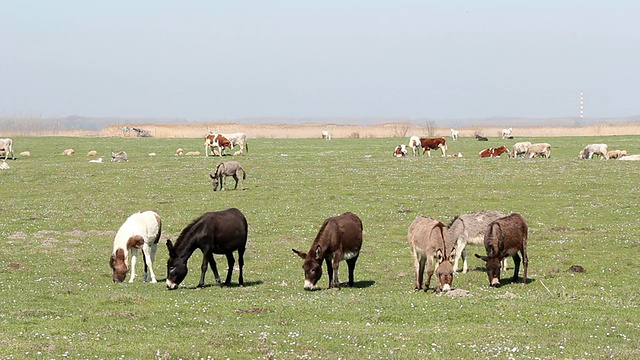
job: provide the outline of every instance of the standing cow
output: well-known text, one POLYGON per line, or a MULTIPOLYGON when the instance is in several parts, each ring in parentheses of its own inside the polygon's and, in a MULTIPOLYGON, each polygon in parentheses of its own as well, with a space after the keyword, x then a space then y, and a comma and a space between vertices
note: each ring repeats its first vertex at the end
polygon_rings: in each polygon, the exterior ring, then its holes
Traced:
POLYGON ((5 157, 4 160, 5 160, 10 157, 13 159, 15 158, 14 154, 13 145, 13 140, 10 138, 6 138, 4 139, 0 139, 0 150, 5 152, 4 153, 5 157))
POLYGON ((522 253, 523 271, 523 283, 527 283, 528 260, 527 253, 527 246, 528 228, 524 218, 519 214, 515 213, 496 220, 490 224, 485 234, 484 240, 484 244, 487 254, 485 257, 475 253, 475 256, 486 262, 487 273, 491 287, 499 287, 501 266, 500 262, 508 256, 512 256, 514 263, 514 274, 511 281, 515 283, 518 279, 518 275, 521 259, 517 252, 522 253))
POLYGON ((532 144, 531 142, 528 141, 524 142, 518 142, 513 145, 510 157, 515 158, 521 155, 524 157, 528 149, 532 144))
POLYGON ((304 260, 303 268, 305 275, 304 290, 315 290, 318 281, 322 275, 322 261, 326 262, 329 281, 329 288, 339 288, 340 284, 338 276, 338 270, 339 264, 343 259, 347 263, 349 274, 349 287, 354 286, 354 271, 357 260, 359 256, 362 243, 362 222, 356 214, 350 212, 346 212, 341 215, 329 218, 324 221, 308 253, 305 253, 292 249, 292 251, 304 260))
MULTIPOLYGON (((453 265, 454 272, 458 272, 458 263, 461 257, 463 261, 462 272, 466 273, 468 269, 466 247, 468 245, 483 245, 484 235, 490 223, 505 216, 503 212, 492 210, 484 211, 462 214, 455 217, 449 226, 449 232, 455 245, 455 257, 453 265)), ((503 270, 506 270, 506 258, 503 262, 503 270)))
POLYGON ((446 139, 442 137, 436 138, 419 138, 420 142, 423 149, 422 156, 426 152, 428 152, 428 156, 431 157, 430 151, 440 149, 442 152, 442 156, 446 158, 446 149, 447 151, 446 139))
POLYGON ((414 289, 422 289, 423 284, 425 263, 427 270, 427 279, 424 285, 425 291, 428 290, 431 278, 435 272, 436 276, 435 281, 435 292, 446 291, 450 290, 452 285, 453 275, 452 255, 455 250, 448 240, 447 231, 444 224, 437 220, 428 217, 418 216, 410 225, 407 236, 411 248, 414 267, 415 280, 414 289), (437 257, 437 263, 434 262, 437 257))
POLYGON ((608 159, 608 144, 591 144, 586 146, 583 150, 581 150, 579 154, 579 158, 584 159, 591 159, 595 155, 599 155, 603 159, 608 159))
POLYGON ((420 137, 416 135, 414 135, 410 137, 408 146, 412 149, 413 153, 413 156, 417 156, 418 152, 419 154, 419 149, 421 146, 420 137))

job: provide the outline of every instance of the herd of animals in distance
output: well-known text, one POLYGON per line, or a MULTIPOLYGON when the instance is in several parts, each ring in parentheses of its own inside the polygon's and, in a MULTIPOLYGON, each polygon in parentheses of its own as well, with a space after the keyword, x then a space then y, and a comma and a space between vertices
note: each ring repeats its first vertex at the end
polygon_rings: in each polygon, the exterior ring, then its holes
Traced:
MULTIPOLYGON (((489 286, 501 286, 501 273, 507 270, 507 258, 512 257, 515 270, 510 281, 517 282, 521 263, 523 268, 522 282, 526 284, 528 267, 527 246, 528 227, 524 218, 518 213, 506 214, 497 211, 487 210, 456 216, 448 226, 433 218, 418 216, 409 227, 407 236, 412 254, 416 289, 430 289, 431 278, 435 275, 434 291, 438 293, 452 290, 453 275, 459 270, 459 260, 462 259, 462 274, 468 271, 466 245, 485 245, 486 255, 474 254, 485 262, 489 286)), ((247 220, 240 210, 232 208, 225 210, 205 213, 184 228, 174 243, 168 239, 166 246, 168 253, 166 285, 168 289, 177 289, 188 273, 187 261, 197 248, 204 254, 198 287, 204 286, 206 272, 210 267, 218 284, 230 285, 235 262, 234 251, 238 254, 239 284, 244 285, 243 269, 248 230, 247 220), (225 282, 221 281, 213 254, 226 256, 228 268, 225 282)), ((322 274, 322 266, 325 262, 330 288, 340 288, 338 272, 340 262, 346 261, 348 269, 348 286, 354 286, 354 272, 362 244, 362 221, 355 213, 347 212, 324 221, 308 252, 291 250, 303 260, 304 290, 316 290, 322 274)), ((151 210, 131 215, 122 225, 116 234, 109 262, 114 282, 123 282, 129 272, 129 282, 134 282, 138 251, 142 251, 144 267, 143 281, 157 282, 153 266, 162 227, 161 217, 151 210)), ((505 153, 510 157, 550 158, 552 145, 545 143, 517 142, 510 151, 504 146, 484 149, 479 153, 479 157, 498 157, 505 153)), ((249 153, 245 133, 224 134, 211 132, 205 138, 205 155, 226 155, 226 149, 240 148, 233 155, 249 153)), ((226 177, 233 177, 237 188, 240 177, 246 179, 246 172, 238 161, 224 161, 219 164, 211 177, 214 190, 225 190, 226 177)), ((598 156, 604 159, 640 160, 640 155, 629 155, 623 150, 608 151, 607 144, 589 144, 579 153, 578 158, 589 159, 598 156)), ((439 149, 446 158, 447 145, 445 137, 425 137, 411 136, 408 146, 416 157, 422 148, 422 155, 439 149)), ((9 169, 7 158, 15 159, 12 138, 0 139, 0 156, 4 156, 0 169, 9 169)), ((399 144, 392 154, 397 157, 408 156, 407 144, 399 144)), ((111 153, 111 162, 129 161, 127 152, 111 153)), ((512 138, 512 128, 502 130, 502 138, 512 138)), ((452 141, 458 140, 458 131, 451 129, 452 141)), ((330 132, 322 131, 322 139, 331 140, 330 132)), ((75 155, 74 149, 66 149, 62 155, 75 155)), ((485 137, 475 135, 477 141, 487 141, 485 137)), ((183 149, 178 149, 175 154, 183 156, 183 149)), ((87 156, 97 156, 96 151, 90 151, 87 156)), ((20 156, 30 156, 29 152, 21 152, 20 156)), ((461 152, 448 156, 461 157, 461 152)), ((103 162, 101 158, 89 162, 103 162)), ((200 155, 195 152, 187 155, 200 155)))

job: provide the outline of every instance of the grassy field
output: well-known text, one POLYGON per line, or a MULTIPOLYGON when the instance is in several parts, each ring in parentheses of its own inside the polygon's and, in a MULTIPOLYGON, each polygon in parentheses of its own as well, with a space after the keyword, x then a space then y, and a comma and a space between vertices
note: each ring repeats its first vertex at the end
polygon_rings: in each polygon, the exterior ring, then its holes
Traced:
MULTIPOLYGON (((480 159, 475 156, 482 148, 504 144, 511 147, 516 140, 492 139, 486 144, 467 138, 449 144, 450 153, 462 151, 464 158, 392 158, 391 150, 406 139, 301 139, 297 140, 249 139, 249 153, 240 158, 249 175, 239 191, 214 192, 208 176, 221 158, 174 156, 175 149, 202 150, 202 139, 27 137, 13 139, 17 152, 29 150, 32 156, 8 162, 12 169, 0 171, 0 240, 0 359, 40 358, 281 359, 309 358, 348 359, 488 358, 545 359, 640 358, 639 266, 634 256, 639 252, 640 163, 576 159, 578 151, 587 143, 609 143, 609 149, 625 149, 631 154, 640 153, 638 136, 597 137, 531 138, 532 142, 552 142, 552 159, 480 159), (245 287, 237 287, 237 270, 231 287, 219 288, 209 271, 203 290, 193 289, 199 281, 201 254, 197 251, 189 262, 190 272, 179 290, 168 291, 163 283, 141 283, 141 265, 136 283, 113 284, 108 263, 116 230, 132 212, 154 209, 163 217, 163 239, 175 239, 184 226, 204 212, 239 207, 249 222, 249 241, 245 261, 245 287), (470 291, 459 297, 414 291, 412 262, 405 232, 416 215, 432 216, 448 224, 455 215, 485 209, 522 213, 529 225, 529 285, 512 284, 490 289, 482 262, 471 255, 485 252, 481 247, 470 247, 470 272, 455 276, 453 287, 470 291), (323 220, 345 211, 357 213, 364 222, 364 246, 356 268, 354 288, 304 292, 301 260, 290 249, 307 251, 323 220), (85 154, 91 149, 108 158, 111 151, 127 150, 130 162, 91 164, 85 154), (566 272, 573 264, 585 267, 585 273, 566 272), (65 148, 75 148, 74 158, 60 155, 65 148)), ((154 267, 159 280, 166 277, 167 249, 160 245, 154 267)), ((219 256, 215 257, 224 277, 227 262, 219 256)), ((341 280, 346 282, 346 263, 341 264, 341 280)), ((326 273, 318 284, 327 288, 326 273)))

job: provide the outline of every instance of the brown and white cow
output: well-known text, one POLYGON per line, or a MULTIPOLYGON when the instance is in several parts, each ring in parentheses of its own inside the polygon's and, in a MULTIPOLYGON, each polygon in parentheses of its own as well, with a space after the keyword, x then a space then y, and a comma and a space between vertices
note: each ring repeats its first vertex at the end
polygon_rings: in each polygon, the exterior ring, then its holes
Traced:
POLYGON ((511 281, 515 283, 518 279, 518 275, 521 259, 517 252, 522 253, 523 271, 523 283, 527 284, 527 272, 528 266, 527 247, 528 227, 523 217, 520 214, 514 213, 505 217, 496 220, 489 224, 484 239, 484 245, 487 252, 486 257, 475 253, 475 256, 485 261, 490 285, 496 287, 500 286, 500 279, 501 261, 507 257, 512 256, 514 263, 514 274, 511 281))
POLYGON ((408 146, 412 149, 413 153, 413 156, 417 156, 418 152, 419 154, 419 149, 421 146, 420 137, 416 135, 412 135, 409 140, 409 144, 408 146))
POLYGON ((422 288, 423 285, 425 262, 427 270, 427 280, 424 284, 425 291, 428 290, 431 278, 434 273, 436 274, 435 283, 435 292, 446 291, 451 289, 454 271, 452 263, 452 255, 456 251, 450 240, 445 225, 439 221, 425 216, 418 216, 410 225, 407 236, 411 248, 413 260, 415 279, 414 288, 418 290, 422 288), (433 262, 437 257, 437 263, 433 262))
POLYGON ((408 153, 407 149, 405 144, 401 144, 397 146, 396 147, 393 152, 393 156, 396 157, 406 157, 408 153))
POLYGON ((447 151, 446 139, 442 137, 436 138, 419 138, 420 142, 423 149, 422 156, 426 152, 428 152, 428 156, 431 157, 430 151, 433 150, 441 149, 443 157, 446 157, 446 149, 447 151))
POLYGON ((230 141, 222 135, 218 133, 209 133, 205 138, 205 156, 209 156, 208 151, 210 150, 213 155, 217 154, 216 153, 216 149, 217 147, 217 152, 219 156, 223 156, 225 148, 231 149, 232 145, 230 141))
POLYGON ((304 290, 315 290, 318 281, 322 275, 322 262, 325 261, 327 265, 327 271, 329 278, 329 288, 339 288, 340 284, 338 276, 338 270, 339 264, 343 259, 347 263, 349 274, 349 279, 348 284, 351 288, 354 284, 354 271, 357 260, 359 256, 362 243, 362 222, 358 216, 351 212, 346 212, 338 216, 328 218, 323 223, 308 253, 305 253, 292 249, 294 253, 301 257, 304 261, 303 267, 305 275, 304 290))
POLYGON ((500 157, 501 154, 506 153, 509 155, 509 151, 504 145, 499 147, 493 148, 488 148, 483 150, 479 152, 479 157, 500 157))

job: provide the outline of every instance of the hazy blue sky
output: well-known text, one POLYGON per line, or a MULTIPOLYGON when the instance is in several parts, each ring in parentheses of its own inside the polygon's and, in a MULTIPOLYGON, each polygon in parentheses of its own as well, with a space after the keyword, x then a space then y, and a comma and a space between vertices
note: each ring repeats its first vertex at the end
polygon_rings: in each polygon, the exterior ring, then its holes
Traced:
POLYGON ((364 0, 282 1, 128 1, 3 0, 0 4, 0 116, 35 115, 46 117, 66 115, 206 119, 262 117, 313 118, 347 117, 473 119, 492 117, 578 117, 580 90, 585 92, 585 117, 620 117, 640 114, 640 1, 551 0, 387 1, 364 0))

